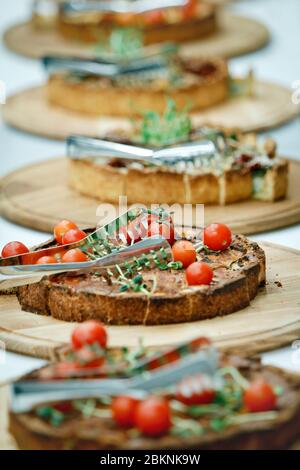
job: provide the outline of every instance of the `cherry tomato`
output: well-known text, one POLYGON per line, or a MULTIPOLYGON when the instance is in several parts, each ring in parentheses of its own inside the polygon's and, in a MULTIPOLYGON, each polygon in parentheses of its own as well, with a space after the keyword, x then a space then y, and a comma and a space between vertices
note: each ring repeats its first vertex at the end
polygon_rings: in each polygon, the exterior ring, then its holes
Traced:
POLYGON ((224 224, 214 223, 209 225, 204 229, 204 233, 203 242, 209 249, 217 251, 221 250, 222 251, 228 248, 231 243, 232 239, 232 233, 228 226, 224 224))
POLYGON ((211 282, 213 278, 213 271, 211 267, 207 264, 203 262, 195 262, 191 264, 190 264, 186 270, 186 278, 188 285, 209 285, 211 282))
POLYGON ((107 343, 107 334, 106 330, 104 326, 101 322, 94 320, 90 320, 83 323, 78 326, 73 330, 71 338, 72 344, 75 349, 79 349, 83 346, 87 345, 91 345, 97 342, 101 347, 105 348, 107 343))
POLYGON ((244 393, 244 403, 247 409, 252 412, 262 412, 274 410, 276 406, 276 395, 273 389, 269 384, 262 380, 255 380, 244 393))
POLYGON ((214 385, 212 380, 209 376, 202 374, 197 374, 197 375, 184 378, 177 386, 175 395, 177 400, 189 406, 193 405, 197 405, 208 404, 213 402, 216 394, 214 385))
POLYGON ((102 367, 105 361, 105 357, 100 355, 92 350, 91 348, 84 346, 83 347, 76 351, 76 359, 83 368, 97 368, 102 367))
POLYGON ((153 10, 144 14, 144 18, 146 23, 149 24, 161 24, 164 20, 164 16, 162 10, 153 10))
POLYGON ((115 397, 112 401, 111 408, 113 418, 118 425, 119 426, 125 428, 129 428, 134 426, 135 422, 135 412, 138 404, 138 400, 132 397, 126 396, 115 397))
POLYGON ((72 402, 68 401, 62 401, 64 402, 60 402, 53 405, 53 408, 60 412, 64 414, 70 413, 73 409, 73 407, 72 402))
POLYGON ((184 268, 188 268, 187 267, 194 262, 195 262, 197 254, 193 244, 190 242, 186 240, 180 240, 176 241, 172 248, 173 256, 175 262, 181 262, 184 268))
POLYGON ((62 262, 65 263, 71 263, 88 261, 89 259, 86 254, 85 254, 79 249, 75 248, 75 249, 68 250, 62 257, 62 262))
POLYGON ((36 263, 37 264, 53 264, 58 262, 54 256, 44 256, 40 258, 39 258, 36 263))
POLYGON ((1 253, 1 257, 4 258, 21 255, 29 252, 29 249, 22 243, 17 241, 13 241, 6 244, 3 248, 1 253))
POLYGON ((61 244, 62 242, 62 238, 69 230, 76 229, 78 228, 76 224, 74 222, 67 220, 63 220, 55 226, 54 231, 54 236, 58 243, 61 244))
POLYGON ((199 0, 188 0, 188 1, 182 8, 183 14, 185 18, 189 18, 195 16, 197 11, 198 1, 199 0))
POLYGON ((66 232, 62 237, 62 244, 65 245, 78 242, 83 239, 86 238, 87 234, 83 231, 77 228, 78 229, 72 229, 66 232))
POLYGON ((171 245, 173 245, 175 239, 175 235, 174 226, 172 222, 162 222, 160 223, 156 221, 153 221, 149 224, 147 236, 150 237, 156 236, 158 235, 165 238, 170 244, 171 245))
POLYGON ((136 408, 135 415, 135 424, 139 431, 145 435, 155 437, 167 433, 171 425, 171 415, 168 401, 161 397, 153 396, 139 403, 136 408))

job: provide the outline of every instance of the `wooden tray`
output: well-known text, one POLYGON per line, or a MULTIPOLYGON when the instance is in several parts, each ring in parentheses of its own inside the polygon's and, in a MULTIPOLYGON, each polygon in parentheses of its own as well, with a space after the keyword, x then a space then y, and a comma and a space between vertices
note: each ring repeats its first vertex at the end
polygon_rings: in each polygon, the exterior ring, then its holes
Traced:
MULTIPOLYGON (((101 221, 96 215, 96 211, 100 202, 84 196, 69 188, 67 184, 68 174, 67 158, 59 158, 21 168, 3 178, 0 182, 0 190, 1 194, 0 205, 1 214, 8 219, 21 225, 47 232, 52 232, 54 225, 63 219, 72 219, 81 226, 94 226, 101 221)), ((261 232, 293 224, 300 221, 300 194, 299 190, 300 172, 300 162, 291 160, 290 167, 290 178, 289 191, 287 199, 274 203, 257 201, 249 201, 223 206, 205 206, 205 223, 216 221, 229 224, 234 232, 248 234, 261 232)))
MULTIPOLYGON (((231 57, 247 53, 258 49, 266 45, 269 40, 269 34, 267 28, 262 24, 256 20, 233 15, 227 12, 219 12, 219 28, 217 32, 208 37, 192 43, 186 44, 182 47, 182 51, 188 55, 192 55, 196 52, 205 55, 218 55, 226 57, 231 57)), ((39 58, 44 55, 51 53, 53 54, 57 53, 75 56, 92 56, 95 54, 93 46, 80 43, 70 40, 65 39, 54 29, 35 30, 30 21, 14 25, 7 30, 4 35, 4 41, 8 48, 17 53, 32 58, 39 58)))
MULTIPOLYGON (((131 121, 125 118, 87 116, 48 104, 46 86, 40 86, 19 92, 9 97, 6 104, 3 108, 3 115, 5 120, 9 125, 26 132, 54 139, 64 139, 71 134, 81 134, 91 136, 101 136, 118 129, 130 129, 131 121)), ((214 126, 239 127, 243 132, 263 130, 278 126, 283 123, 296 117, 300 112, 300 105, 293 104, 291 100, 291 93, 289 89, 279 85, 256 81, 255 84, 253 97, 240 97, 232 98, 221 104, 215 106, 200 113, 193 113, 192 118, 195 126, 205 124, 210 124, 214 126)))
MULTIPOLYGON (((300 255, 299 251, 267 243, 261 245, 266 250, 267 260, 267 284, 247 308, 227 316, 197 322, 158 326, 108 326, 109 344, 113 347, 127 346, 132 348, 142 339, 145 346, 165 346, 188 340, 200 335, 209 336, 221 349, 230 349, 241 348, 248 353, 270 350, 291 342, 299 337, 300 331, 300 280, 299 275, 300 255)), ((60 321, 48 317, 22 311, 15 296, 0 296, 0 340, 4 341, 8 350, 43 358, 51 358, 55 348, 69 342, 70 335, 75 324, 60 321)))

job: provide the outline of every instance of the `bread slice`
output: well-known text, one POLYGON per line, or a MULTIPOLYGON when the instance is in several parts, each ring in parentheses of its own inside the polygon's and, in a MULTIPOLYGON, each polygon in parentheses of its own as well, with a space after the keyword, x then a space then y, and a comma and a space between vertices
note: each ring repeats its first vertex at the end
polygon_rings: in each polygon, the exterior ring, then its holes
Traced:
MULTIPOLYGON (((226 426, 222 429, 217 431, 207 428, 199 435, 176 435, 168 433, 157 438, 152 438, 136 434, 130 430, 117 427, 110 415, 106 404, 98 407, 102 412, 101 417, 95 416, 83 416, 79 413, 69 416, 58 426, 53 426, 46 420, 38 416, 34 411, 18 414, 11 412, 9 418, 9 429, 21 450, 135 450, 182 449, 211 450, 267 450, 286 449, 290 447, 300 435, 300 380, 299 375, 293 374, 271 366, 266 366, 254 359, 246 359, 239 355, 223 357, 223 364, 237 368, 246 380, 260 379, 269 383, 275 389, 279 389, 283 392, 277 397, 278 409, 273 419, 252 421, 226 426)), ((27 379, 32 379, 32 373, 27 379)), ((194 419, 190 415, 188 420, 194 419)))
POLYGON ((89 274, 73 277, 63 275, 45 279, 36 284, 18 288, 17 295, 21 306, 24 310, 52 316, 58 319, 66 321, 83 321, 91 318, 98 319, 108 324, 122 325, 137 324, 154 325, 194 321, 231 313, 246 307, 256 295, 260 286, 265 283, 265 256, 263 251, 256 243, 248 241, 244 236, 235 236, 232 245, 224 252, 208 254, 204 252, 201 256, 205 262, 210 263, 214 270, 214 281, 208 286, 187 286, 184 270, 149 270, 145 268, 142 272, 145 283, 151 285, 155 276, 156 282, 155 291, 149 296, 131 291, 121 292, 118 283, 109 284, 106 278, 89 274))

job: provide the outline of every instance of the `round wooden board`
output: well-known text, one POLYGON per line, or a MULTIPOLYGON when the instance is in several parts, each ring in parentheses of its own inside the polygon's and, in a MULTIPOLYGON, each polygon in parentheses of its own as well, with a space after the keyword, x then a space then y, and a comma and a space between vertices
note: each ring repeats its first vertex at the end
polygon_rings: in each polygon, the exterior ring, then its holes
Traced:
MULTIPOLYGON (((102 136, 109 132, 120 129, 130 129, 131 121, 125 118, 118 118, 106 116, 101 118, 79 114, 48 104, 46 86, 41 86, 19 92, 9 97, 6 104, 3 108, 3 115, 6 122, 10 125, 26 132, 54 139, 64 139, 71 134, 81 134, 89 136, 102 136)), ((263 130, 274 127, 294 118, 300 113, 300 106, 292 103, 290 90, 280 85, 256 81, 254 88, 254 95, 250 97, 243 96, 229 99, 225 102, 207 110, 192 115, 194 125, 199 126, 203 124, 209 124, 214 126, 239 127, 243 132, 263 130)))
MULTIPOLYGON (((249 354, 273 349, 299 338, 300 330, 300 280, 299 275, 300 251, 267 243, 262 245, 266 252, 267 258, 267 284, 252 302, 250 306, 236 313, 222 317, 197 322, 158 326, 108 326, 109 342, 112 347, 126 346, 131 347, 136 346, 141 338, 145 347, 160 347, 170 345, 189 340, 200 335, 208 336, 222 349, 230 349, 241 348, 249 354)), ((74 324, 60 321, 49 317, 21 311, 17 299, 13 296, 0 296, 0 340, 4 341, 8 350, 44 358, 51 358, 56 347, 61 346, 68 342, 74 324)))
MULTIPOLYGON (((83 196, 68 187, 67 181, 68 177, 67 158, 59 158, 21 168, 3 178, 0 182, 1 197, 0 202, 1 214, 8 219, 25 226, 47 232, 52 232, 54 225, 64 218, 74 220, 81 226, 94 226, 102 220, 95 215, 100 202, 88 197, 83 196)), ((225 206, 205 206, 205 223, 217 221, 229 224, 234 232, 248 234, 261 232, 293 224, 300 221, 300 195, 299 191, 300 169, 300 162, 290 160, 290 179, 289 190, 287 199, 273 203, 252 200, 225 206)))
MULTIPOLYGON (((188 55, 193 55, 194 53, 206 55, 217 55, 227 57, 231 57, 236 56, 256 50, 266 45, 269 39, 269 33, 266 27, 256 20, 233 15, 227 12, 221 11, 218 19, 219 27, 217 32, 206 38, 182 46, 182 51, 188 55)), ((4 41, 8 48, 17 53, 32 58, 39 58, 47 54, 56 54, 91 57, 95 55, 94 47, 92 46, 65 39, 54 29, 34 29, 31 22, 30 21, 14 25, 7 30, 4 35, 4 41)))

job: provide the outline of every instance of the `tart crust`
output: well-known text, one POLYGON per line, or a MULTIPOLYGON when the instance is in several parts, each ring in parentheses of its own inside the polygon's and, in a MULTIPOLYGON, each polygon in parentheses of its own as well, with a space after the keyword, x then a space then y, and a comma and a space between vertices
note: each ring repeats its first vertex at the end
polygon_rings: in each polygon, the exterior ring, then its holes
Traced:
POLYGON ((226 100, 229 92, 227 63, 222 59, 205 59, 191 59, 186 62, 188 80, 180 86, 172 86, 168 81, 157 79, 149 83, 139 82, 132 85, 124 83, 115 83, 109 79, 89 76, 78 81, 71 80, 66 74, 55 74, 50 77, 47 84, 47 94, 49 102, 54 105, 76 112, 87 115, 100 116, 105 115, 125 117, 137 116, 144 112, 149 110, 161 113, 165 110, 166 97, 172 98, 178 109, 183 109, 188 103, 191 107, 191 111, 205 109, 226 100), (192 72, 195 66, 199 68, 199 74, 192 72), (204 71, 208 62, 210 66, 210 72, 204 71), (204 74, 200 73, 203 66, 204 74))
POLYGON ((184 438, 173 436, 169 434, 159 438, 133 437, 128 430, 117 428, 110 417, 100 419, 95 417, 75 418, 59 427, 54 427, 43 421, 32 413, 10 414, 9 430, 15 438, 20 448, 24 450, 49 450, 53 449, 62 450, 70 449, 91 450, 102 450, 125 449, 129 450, 160 449, 175 449, 222 450, 237 449, 241 450, 286 449, 297 439, 300 433, 299 425, 300 419, 300 402, 299 398, 300 380, 299 375, 292 374, 271 366, 262 366, 258 361, 246 359, 236 356, 231 356, 229 360, 247 379, 262 378, 273 386, 282 388, 284 393, 278 398, 279 405, 278 416, 272 421, 251 422, 226 428, 221 432, 215 432, 209 431, 201 436, 184 438))
POLYGON ((104 278, 87 274, 73 278, 62 275, 51 279, 46 278, 36 284, 20 287, 16 290, 20 305, 24 310, 45 315, 51 315, 55 318, 65 321, 75 321, 80 322, 90 319, 97 319, 107 324, 124 325, 134 324, 155 325, 195 321, 229 314, 246 307, 256 295, 260 286, 265 283, 265 253, 256 243, 248 241, 244 236, 235 236, 231 247, 222 253, 203 255, 203 260, 211 264, 214 269, 214 280, 210 286, 190 286, 186 284, 184 271, 159 271, 143 271, 144 282, 150 282, 155 274, 157 284, 155 292, 149 296, 129 291, 121 293, 118 284, 109 285, 104 278))
MULTIPOLYGON (((170 23, 165 22, 161 24, 151 25, 144 24, 139 21, 133 20, 134 21, 126 25, 126 27, 135 27, 139 28, 143 31, 144 43, 146 45, 156 43, 172 41, 173 42, 185 42, 199 39, 213 33, 217 30, 217 19, 216 8, 212 5, 201 3, 198 8, 197 17, 170 23)), ((114 28, 122 26, 114 21, 103 21, 100 14, 94 14, 82 15, 84 14, 71 18, 61 14, 58 18, 57 27, 61 34, 66 38, 89 43, 100 41, 106 36, 110 35, 114 28)))
POLYGON ((69 161, 69 183, 72 188, 84 195, 103 201, 115 204, 119 203, 119 195, 126 196, 129 204, 133 204, 137 202, 144 204, 153 204, 158 203, 171 204, 175 203, 182 204, 188 203, 193 204, 215 204, 224 205, 253 198, 268 201, 274 201, 285 198, 288 186, 288 161, 281 159, 273 167, 266 170, 261 183, 263 190, 257 194, 253 193, 252 175, 250 171, 241 171, 237 169, 228 170, 221 175, 210 172, 178 173, 167 168, 161 169, 155 168, 119 168, 108 165, 99 165, 87 159, 79 160, 75 159, 69 161))

